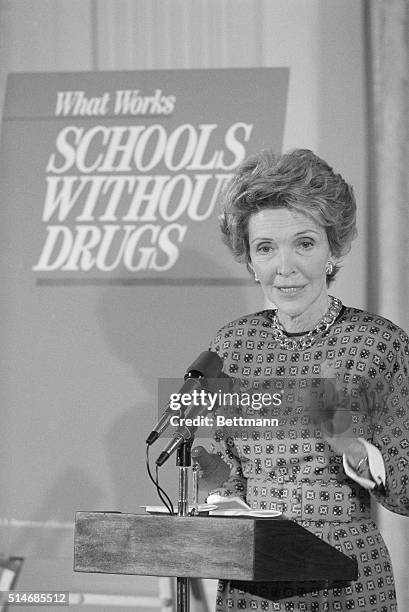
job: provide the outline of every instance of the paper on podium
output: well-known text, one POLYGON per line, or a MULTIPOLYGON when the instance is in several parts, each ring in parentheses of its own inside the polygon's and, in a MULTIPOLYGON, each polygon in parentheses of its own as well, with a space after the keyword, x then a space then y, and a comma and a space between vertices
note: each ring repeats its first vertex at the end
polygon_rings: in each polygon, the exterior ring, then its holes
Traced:
MULTIPOLYGON (((164 506, 146 506, 144 505, 140 508, 144 508, 147 513, 152 514, 169 514, 168 508, 164 506)), ((199 504, 197 507, 197 511, 200 515, 201 513, 208 514, 210 510, 214 510, 218 506, 205 503, 207 504, 199 504)), ((188 510, 188 514, 193 510, 193 506, 189 505, 188 510)), ((177 506, 177 502, 174 502, 174 506, 178 507, 177 506)))
POLYGON ((275 510, 265 510, 261 509, 253 510, 239 497, 235 496, 224 497, 218 494, 213 494, 207 497, 207 503, 217 507, 215 509, 210 511, 210 515, 219 516, 236 516, 263 517, 270 518, 280 516, 283 512, 275 510))

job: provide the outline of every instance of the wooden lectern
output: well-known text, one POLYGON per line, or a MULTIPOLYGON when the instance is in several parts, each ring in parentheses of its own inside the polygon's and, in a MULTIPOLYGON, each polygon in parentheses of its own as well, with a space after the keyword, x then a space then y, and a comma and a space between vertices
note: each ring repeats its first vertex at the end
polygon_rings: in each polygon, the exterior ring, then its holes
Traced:
POLYGON ((255 582, 264 581, 314 581, 355 580, 357 576, 357 562, 343 554, 296 523, 282 518, 266 518, 199 516, 144 515, 104 512, 77 512, 75 521, 74 570, 81 572, 96 572, 154 576, 216 578, 255 582))

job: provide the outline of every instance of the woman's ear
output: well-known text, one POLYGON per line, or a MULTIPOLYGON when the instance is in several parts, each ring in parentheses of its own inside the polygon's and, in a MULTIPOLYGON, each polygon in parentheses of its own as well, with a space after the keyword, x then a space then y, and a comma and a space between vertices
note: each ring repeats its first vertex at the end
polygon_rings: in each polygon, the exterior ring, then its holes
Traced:
POLYGON ((247 264, 247 268, 250 273, 250 274, 254 275, 254 279, 256 283, 258 283, 260 282, 255 271, 253 266, 251 263, 251 261, 248 261, 247 264))

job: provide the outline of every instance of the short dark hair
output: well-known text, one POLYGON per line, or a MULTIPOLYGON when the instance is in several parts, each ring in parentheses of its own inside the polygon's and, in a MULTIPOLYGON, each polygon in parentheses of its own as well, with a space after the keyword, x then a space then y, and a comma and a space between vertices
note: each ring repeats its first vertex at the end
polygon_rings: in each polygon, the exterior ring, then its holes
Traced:
MULTIPOLYGON (((307 149, 296 149, 286 154, 276 155, 271 151, 265 150, 244 160, 239 167, 224 191, 221 201, 222 210, 221 225, 223 240, 238 261, 249 264, 250 260, 248 232, 248 222, 251 215, 265 208, 287 208, 310 216, 320 225, 325 228, 331 252, 337 259, 343 256, 350 250, 352 241, 356 235, 356 202, 352 187, 323 160, 307 149)), ((327 283, 331 283, 340 267, 335 265, 332 273, 327 276, 327 283)))

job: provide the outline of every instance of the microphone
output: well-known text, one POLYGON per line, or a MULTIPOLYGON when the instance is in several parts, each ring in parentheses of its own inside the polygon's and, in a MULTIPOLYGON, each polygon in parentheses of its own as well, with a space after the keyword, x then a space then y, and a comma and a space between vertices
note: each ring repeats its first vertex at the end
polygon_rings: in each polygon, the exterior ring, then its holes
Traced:
MULTIPOLYGON (((156 461, 156 463, 159 467, 163 465, 172 454, 184 443, 193 438, 195 433, 198 428, 198 425, 181 425, 177 428, 173 437, 166 447, 161 453, 156 461)), ((203 413, 207 412, 208 408, 206 404, 201 404, 190 406, 184 416, 184 418, 194 419, 201 416, 203 413)))
MULTIPOLYGON (((183 415, 185 423, 177 428, 173 438, 159 456, 156 463, 160 468, 170 456, 174 452, 184 443, 192 440, 201 420, 200 418, 204 413, 208 412, 208 406, 205 402, 200 404, 191 404, 183 415), (187 425, 185 424, 188 419, 191 424, 187 425)), ((210 394, 216 394, 222 390, 232 389, 233 380, 227 375, 222 372, 220 372, 217 378, 214 377, 208 381, 207 389, 210 394)), ((222 365, 222 360, 220 360, 222 365)))
MULTIPOLYGON (((202 380, 206 378, 217 378, 219 375, 223 366, 223 361, 215 352, 209 351, 203 351, 187 370, 184 378, 184 382, 179 392, 180 395, 187 394, 191 394, 195 391, 199 391, 202 386, 202 380)), ((154 443, 168 426, 172 415, 175 415, 175 410, 168 405, 157 423, 146 439, 146 444, 150 446, 154 443)))

